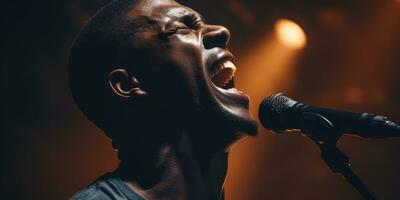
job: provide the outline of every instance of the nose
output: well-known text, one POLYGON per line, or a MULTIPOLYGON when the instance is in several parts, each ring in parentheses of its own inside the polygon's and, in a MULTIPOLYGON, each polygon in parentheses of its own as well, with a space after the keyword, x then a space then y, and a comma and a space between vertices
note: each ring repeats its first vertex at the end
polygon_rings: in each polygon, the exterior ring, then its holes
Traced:
POLYGON ((206 49, 210 49, 216 47, 223 48, 227 48, 228 42, 229 44, 230 35, 230 31, 226 28, 222 26, 216 25, 207 25, 203 33, 203 44, 206 49))

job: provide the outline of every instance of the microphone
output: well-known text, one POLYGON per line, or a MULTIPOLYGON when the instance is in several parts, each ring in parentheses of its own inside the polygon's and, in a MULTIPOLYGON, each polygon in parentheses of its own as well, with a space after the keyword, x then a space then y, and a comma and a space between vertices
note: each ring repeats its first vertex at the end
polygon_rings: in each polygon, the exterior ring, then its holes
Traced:
MULTIPOLYGON (((299 129, 303 132, 306 132, 311 129, 308 127, 316 127, 315 121, 309 119, 309 115, 318 115, 329 122, 337 132, 360 136, 366 138, 377 138, 400 137, 400 126, 393 122, 389 121, 387 117, 383 116, 366 113, 355 113, 315 107, 304 104, 293 100, 281 93, 270 96, 264 99, 259 108, 259 119, 264 127, 276 133, 281 133, 287 130, 295 129, 299 129)), ((310 135, 314 133, 306 133, 310 135)))

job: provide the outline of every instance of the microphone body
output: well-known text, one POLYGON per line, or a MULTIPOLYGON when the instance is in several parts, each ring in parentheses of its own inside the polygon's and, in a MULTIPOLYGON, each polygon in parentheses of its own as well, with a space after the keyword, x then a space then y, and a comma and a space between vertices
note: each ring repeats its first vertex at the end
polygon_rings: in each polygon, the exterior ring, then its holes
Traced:
POLYGON ((340 133, 344 133, 353 135, 357 135, 366 138, 375 138, 400 137, 400 126, 388 120, 387 117, 383 116, 366 113, 356 113, 320 108, 307 105, 293 100, 280 93, 267 97, 261 104, 259 108, 259 119, 264 127, 271 130, 276 133, 281 133, 286 130, 295 129, 299 129, 306 133, 308 124, 305 118, 310 114, 316 114, 321 116, 329 121, 333 125, 334 129, 340 133))

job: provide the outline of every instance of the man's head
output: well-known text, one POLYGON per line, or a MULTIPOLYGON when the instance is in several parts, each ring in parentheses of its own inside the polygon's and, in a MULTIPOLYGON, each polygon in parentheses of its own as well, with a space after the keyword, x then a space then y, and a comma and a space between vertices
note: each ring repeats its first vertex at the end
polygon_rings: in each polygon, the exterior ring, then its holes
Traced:
POLYGON ((225 27, 206 24, 198 13, 171 0, 116 0, 100 10, 79 35, 71 51, 70 68, 71 91, 77 104, 89 119, 102 129, 113 139, 124 138, 134 138, 141 134, 158 133, 150 136, 157 140, 164 140, 174 136, 167 134, 187 132, 196 141, 209 143, 214 147, 225 147, 235 140, 243 132, 252 133, 256 132, 256 123, 248 109, 248 97, 243 93, 234 89, 233 77, 235 69, 233 55, 227 50, 230 34, 225 27))

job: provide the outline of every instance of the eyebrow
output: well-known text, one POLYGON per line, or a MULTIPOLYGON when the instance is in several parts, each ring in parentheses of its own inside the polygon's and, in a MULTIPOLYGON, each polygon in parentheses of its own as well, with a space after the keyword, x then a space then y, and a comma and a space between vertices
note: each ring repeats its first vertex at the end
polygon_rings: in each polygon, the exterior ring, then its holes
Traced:
POLYGON ((206 21, 204 17, 199 13, 195 14, 202 20, 202 22, 206 23, 206 21))
POLYGON ((206 23, 204 17, 200 14, 196 12, 192 13, 194 12, 188 12, 178 18, 177 20, 180 21, 185 22, 187 20, 197 20, 199 17, 201 21, 205 23, 206 23))

